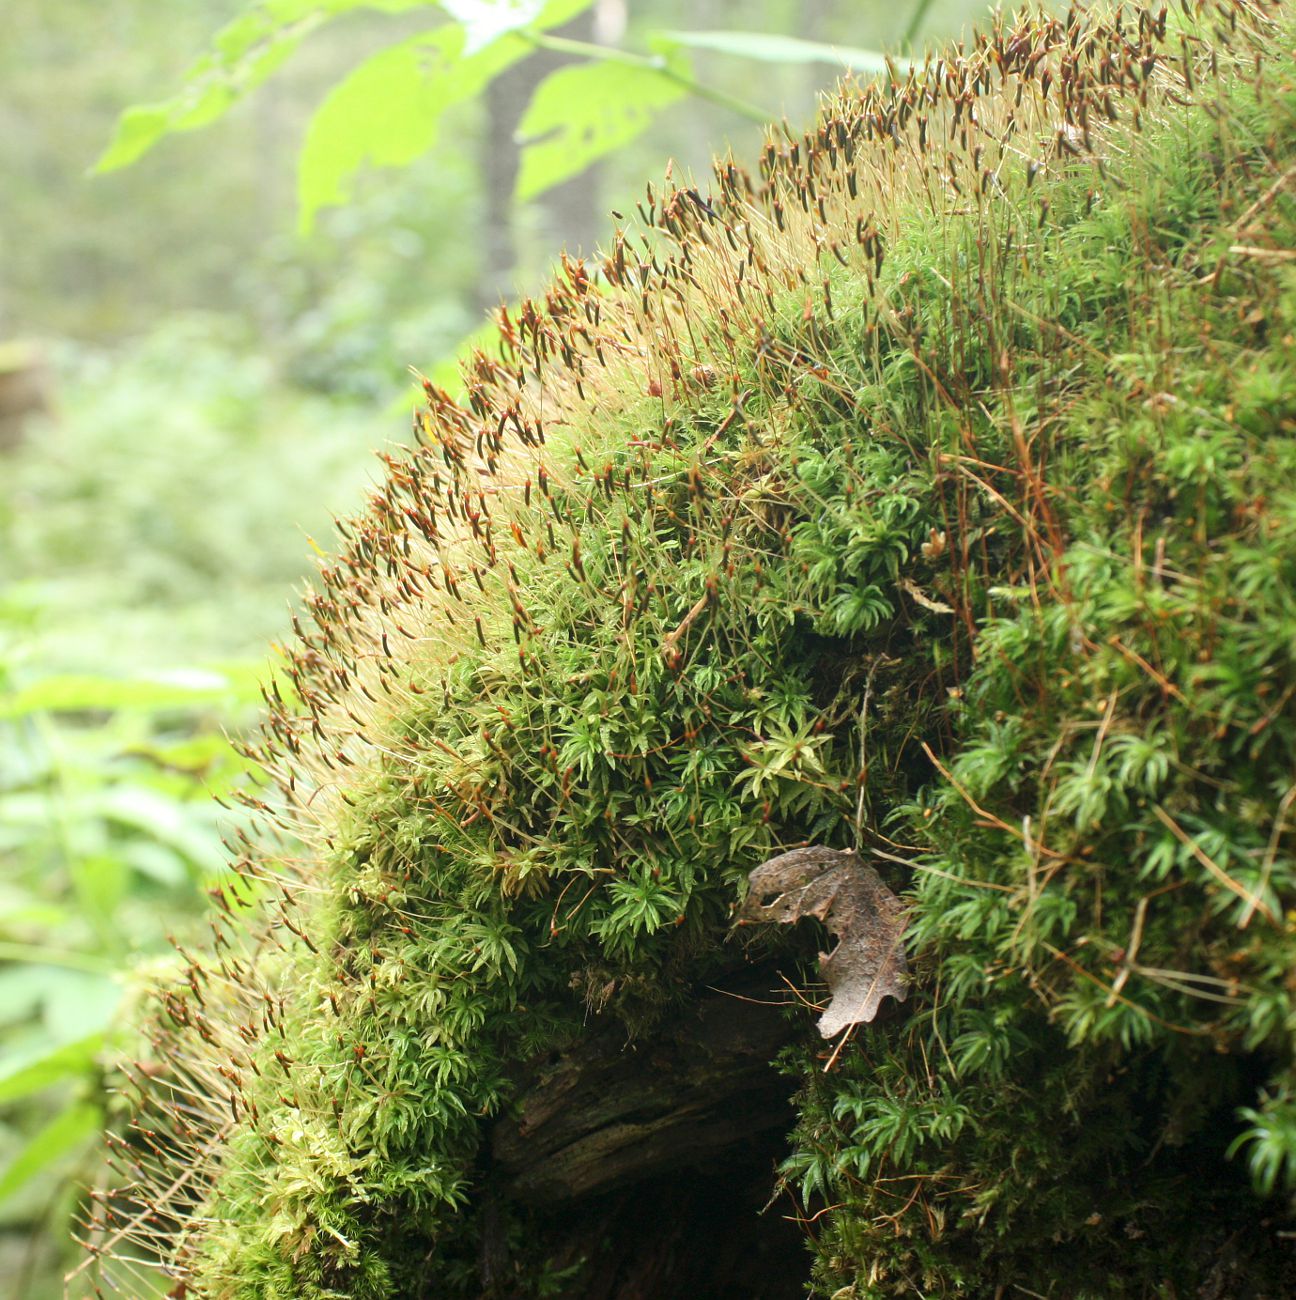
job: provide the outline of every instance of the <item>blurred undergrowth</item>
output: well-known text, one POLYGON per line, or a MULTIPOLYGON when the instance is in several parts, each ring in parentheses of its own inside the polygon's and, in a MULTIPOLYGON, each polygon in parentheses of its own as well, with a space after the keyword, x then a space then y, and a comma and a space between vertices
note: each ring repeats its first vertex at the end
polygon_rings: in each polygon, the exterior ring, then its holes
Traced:
POLYGON ((206 893, 226 872, 221 835, 234 821, 215 801, 247 776, 229 740, 255 719, 269 642, 286 625, 292 593, 312 565, 308 537, 330 545, 332 513, 354 505, 370 472, 366 450, 383 435, 370 410, 295 386, 220 320, 194 316, 113 352, 63 344, 54 357, 60 392, 57 419, 32 427, 23 445, 6 455, 0 495, 0 1211, 0 1295, 55 1296, 57 1251, 79 1182, 95 1181, 95 1144, 112 1082, 101 1074, 102 1051, 132 1018, 136 995, 175 955, 167 938, 183 941, 201 920, 206 893))

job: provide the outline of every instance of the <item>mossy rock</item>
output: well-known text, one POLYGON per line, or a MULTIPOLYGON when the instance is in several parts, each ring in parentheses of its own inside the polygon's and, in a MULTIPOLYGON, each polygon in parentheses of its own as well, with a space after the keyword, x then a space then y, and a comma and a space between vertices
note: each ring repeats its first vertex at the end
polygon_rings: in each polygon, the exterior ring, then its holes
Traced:
POLYGON ((564 261, 548 296, 501 317, 498 350, 474 357, 459 402, 430 386, 415 434, 322 576, 255 750, 277 792, 263 799, 286 834, 247 840, 210 949, 160 1001, 135 1127, 116 1146, 129 1184, 104 1198, 91 1232, 104 1278, 133 1295, 131 1252, 162 1258, 181 1295, 217 1298, 609 1295, 1278 1296, 1296 1291, 1290 1242, 1296 1142, 1292 1062, 1296 884, 1296 66, 1286 10, 1214 3, 1004 24, 894 83, 840 94, 803 139, 772 136, 755 175, 721 161, 710 189, 648 189, 637 234, 619 230, 600 266, 564 261), (730 921, 757 863, 805 843, 856 849, 906 901, 910 996, 832 1043, 816 1034, 815 926, 736 932, 730 921), (545 1095, 583 1141, 597 1100, 617 1124, 660 1120, 678 1078, 694 1080, 696 1146, 572 1189, 531 1159, 545 1095), (776 1001, 789 1003, 714 1047, 714 999, 776 1001))

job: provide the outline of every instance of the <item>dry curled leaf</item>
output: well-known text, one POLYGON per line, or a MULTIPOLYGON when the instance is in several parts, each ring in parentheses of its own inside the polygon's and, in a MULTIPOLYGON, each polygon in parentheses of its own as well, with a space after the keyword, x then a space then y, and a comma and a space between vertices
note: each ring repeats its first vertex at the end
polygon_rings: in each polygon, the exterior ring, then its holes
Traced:
POLYGON ((818 1025, 822 1036, 829 1039, 852 1024, 873 1021, 883 996, 906 999, 908 970, 903 947, 904 911, 899 899, 853 851, 810 847, 789 851, 765 862, 750 873, 748 896, 737 915, 738 924, 793 923, 808 916, 820 920, 839 942, 830 954, 820 954, 820 970, 832 997, 818 1025))

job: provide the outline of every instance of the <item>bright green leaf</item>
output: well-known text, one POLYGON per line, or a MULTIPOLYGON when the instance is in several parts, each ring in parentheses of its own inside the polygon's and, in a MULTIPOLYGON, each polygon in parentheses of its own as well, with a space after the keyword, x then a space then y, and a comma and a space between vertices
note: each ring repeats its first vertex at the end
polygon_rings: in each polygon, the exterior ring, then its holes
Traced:
POLYGON ((29 1179, 85 1142, 102 1126, 102 1114, 100 1108, 92 1103, 82 1102, 63 1111, 42 1127, 11 1162, 0 1178, 0 1202, 14 1193, 29 1179))
POLYGON ((602 157, 634 139, 648 127, 656 114, 688 93, 687 88, 663 72, 607 59, 561 68, 539 85, 518 127, 519 138, 525 143, 516 189, 517 199, 525 201, 576 175, 602 157))
POLYGON ((171 100, 155 104, 130 106, 121 113, 111 143, 96 162, 94 170, 102 173, 125 166, 142 156, 171 128, 171 121, 180 113, 171 100))
POLYGON ((97 172, 113 171, 137 160, 167 134, 196 129, 215 120, 280 66, 308 34, 324 23, 352 11, 371 9, 394 14, 429 5, 430 0, 263 0, 216 32, 211 50, 189 67, 176 94, 158 103, 128 107, 119 120, 114 138, 94 167, 97 172))
POLYGON ((241 97, 265 80, 292 52, 317 21, 308 18, 299 25, 265 33, 264 40, 251 49, 241 50, 242 40, 227 43, 241 52, 230 58, 219 45, 216 52, 197 61, 188 71, 181 90, 168 100, 128 108, 120 117, 115 135, 93 169, 100 173, 119 169, 139 159, 167 134, 197 129, 218 119, 241 97))
POLYGON ((140 678, 117 678, 82 675, 53 676, 40 679, 0 700, 0 718, 13 718, 39 712, 74 712, 131 710, 145 712, 190 708, 224 699, 231 686, 222 674, 200 670, 176 670, 140 678))
POLYGON ((530 45, 515 34, 507 34, 471 56, 463 57, 465 34, 463 28, 454 23, 414 37, 377 53, 332 90, 311 121, 299 160, 298 194, 301 228, 308 230, 318 209, 348 200, 351 177, 364 165, 400 167, 427 152, 435 141, 440 117, 447 108, 476 94, 492 77, 530 52, 530 45))
POLYGON ((48 1039, 39 1047, 21 1054, 15 1054, 0 1064, 0 1104, 5 1104, 30 1095, 59 1082, 84 1076, 91 1068, 104 1042, 103 1034, 95 1033, 81 1040, 52 1047, 48 1039))
POLYGON ((525 25, 538 30, 560 25, 588 7, 590 0, 550 0, 543 4, 507 4, 490 16, 483 5, 462 3, 448 8, 471 25, 454 23, 421 34, 377 53, 336 86, 312 118, 299 159, 298 189, 300 230, 308 231, 319 208, 348 201, 350 179, 364 166, 399 167, 425 154, 436 142, 440 116, 452 105, 474 97, 494 76, 532 52, 533 46, 517 29, 525 25))

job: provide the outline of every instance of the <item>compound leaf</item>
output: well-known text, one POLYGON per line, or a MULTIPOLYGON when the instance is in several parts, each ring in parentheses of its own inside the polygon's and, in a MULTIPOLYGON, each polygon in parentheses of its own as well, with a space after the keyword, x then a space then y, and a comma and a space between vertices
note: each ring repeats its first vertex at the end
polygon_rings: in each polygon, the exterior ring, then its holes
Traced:
POLYGON ((263 0, 219 30, 212 40, 212 48, 189 67, 177 92, 168 99, 127 108, 119 118, 114 137, 95 165, 95 172, 113 171, 138 160, 167 134, 197 129, 221 117, 232 105, 270 76, 309 34, 324 23, 353 10, 367 9, 395 13, 426 6, 430 0, 263 0))

